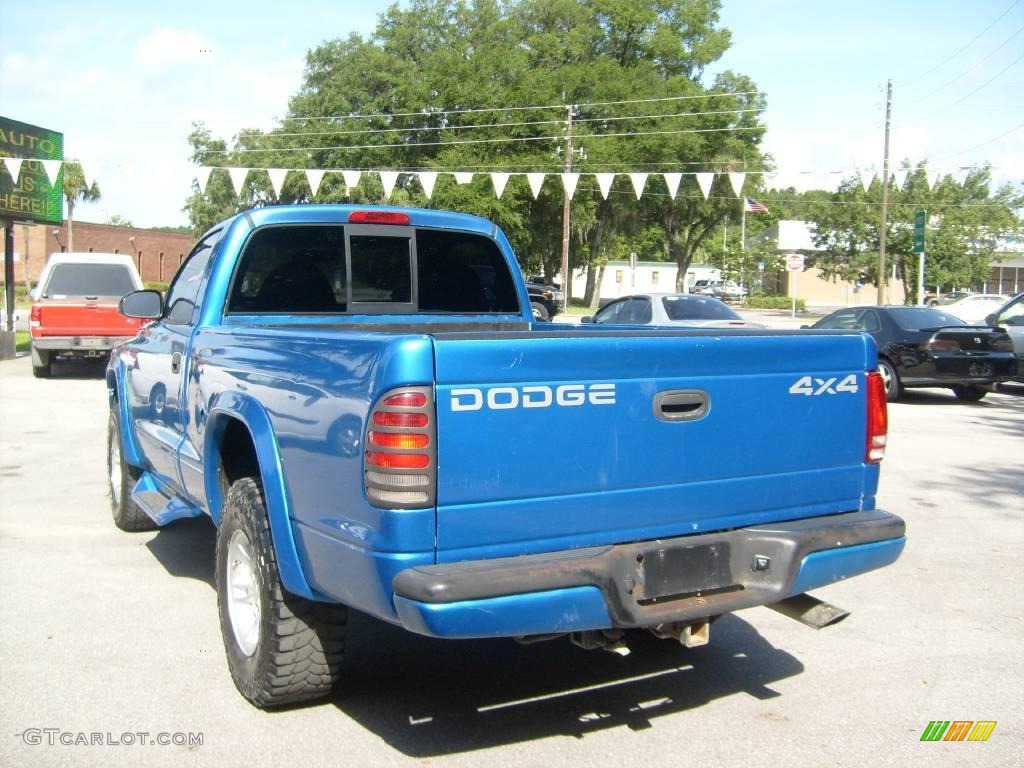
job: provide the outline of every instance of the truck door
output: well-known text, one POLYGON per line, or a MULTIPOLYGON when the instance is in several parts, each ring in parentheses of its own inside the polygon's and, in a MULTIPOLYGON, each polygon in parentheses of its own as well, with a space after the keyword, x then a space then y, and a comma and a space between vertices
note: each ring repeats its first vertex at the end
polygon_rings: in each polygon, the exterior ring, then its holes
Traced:
POLYGON ((207 235, 198 243, 182 266, 167 292, 164 317, 144 330, 136 347, 137 353, 135 364, 127 372, 129 400, 132 421, 141 446, 151 470, 160 480, 176 492, 182 488, 178 465, 178 453, 189 415, 184 400, 185 389, 183 383, 188 370, 189 347, 197 312, 198 293, 214 247, 221 234, 218 230, 207 235))

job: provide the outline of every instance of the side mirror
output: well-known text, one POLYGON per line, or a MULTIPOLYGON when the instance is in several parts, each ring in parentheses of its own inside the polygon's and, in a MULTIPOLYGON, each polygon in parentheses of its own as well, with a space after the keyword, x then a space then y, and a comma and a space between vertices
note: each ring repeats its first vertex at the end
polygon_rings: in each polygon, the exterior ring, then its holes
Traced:
POLYGON ((997 320, 997 314, 993 313, 988 315, 984 319, 984 321, 987 325, 994 326, 998 325, 997 320))
POLYGON ((583 316, 580 321, 581 323, 588 324, 593 324, 594 320, 592 316, 583 316))
POLYGON ((121 298, 118 308, 119 312, 127 317, 152 320, 162 317, 163 313, 163 299, 161 293, 155 290, 139 290, 127 294, 121 298))
POLYGON ((805 324, 800 326, 800 329, 810 329, 813 327, 810 325, 805 324))
POLYGON ((34 301, 38 300, 40 293, 40 287, 37 285, 30 290, 29 294, 30 298, 34 301))

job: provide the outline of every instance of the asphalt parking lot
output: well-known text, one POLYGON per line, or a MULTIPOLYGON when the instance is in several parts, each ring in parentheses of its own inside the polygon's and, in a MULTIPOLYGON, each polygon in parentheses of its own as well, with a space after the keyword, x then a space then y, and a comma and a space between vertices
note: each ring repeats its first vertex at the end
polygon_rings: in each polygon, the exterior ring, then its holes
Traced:
POLYGON ((691 649, 639 635, 628 657, 578 650, 564 640, 524 647, 508 641, 445 642, 416 637, 367 618, 354 619, 345 679, 332 701, 273 713, 256 711, 234 691, 222 650, 213 583, 214 528, 204 521, 185 521, 154 533, 124 534, 111 524, 104 473, 106 395, 101 370, 56 366, 53 380, 34 380, 27 357, 0 364, 0 580, 8 599, 0 626, 0 766, 262 766, 697 765, 730 766, 1012 766, 1024 756, 1024 705, 1019 689, 1024 676, 1024 386, 1010 386, 977 404, 961 404, 944 390, 921 390, 890 407, 890 448, 884 466, 878 504, 907 518, 909 539, 905 554, 894 566, 815 593, 853 613, 843 624, 816 632, 764 608, 748 610, 714 623, 709 647, 691 649), (931 720, 997 721, 988 742, 920 742, 931 720), (175 737, 201 734, 201 744, 151 744, 160 733, 175 737), (118 744, 66 744, 97 733, 118 744))

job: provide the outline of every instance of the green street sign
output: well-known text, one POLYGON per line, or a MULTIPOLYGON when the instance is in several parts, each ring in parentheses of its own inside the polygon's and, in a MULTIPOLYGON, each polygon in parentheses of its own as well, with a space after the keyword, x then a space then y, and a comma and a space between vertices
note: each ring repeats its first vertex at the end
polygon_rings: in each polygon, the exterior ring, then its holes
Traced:
POLYGON ((926 211, 920 210, 915 212, 915 218, 913 238, 913 253, 918 254, 925 252, 925 241, 926 211))

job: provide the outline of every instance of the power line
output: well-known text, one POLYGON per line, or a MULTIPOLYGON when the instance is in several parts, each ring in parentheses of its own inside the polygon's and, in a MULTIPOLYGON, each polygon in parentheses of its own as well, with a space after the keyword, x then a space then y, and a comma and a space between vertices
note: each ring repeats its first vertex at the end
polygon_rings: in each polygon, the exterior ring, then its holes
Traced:
POLYGON ((1015 7, 1019 4, 1021 0, 1014 0, 998 17, 960 49, 930 69, 911 79, 906 81, 897 81, 899 85, 904 86, 909 85, 920 80, 943 66, 957 57, 965 51, 1000 21, 1015 7))
MULTIPOLYGON (((422 147, 519 142, 556 141, 564 138, 558 135, 545 136, 452 140, 448 141, 382 144, 333 146, 323 147, 291 147, 252 149, 218 150, 211 149, 201 150, 202 154, 230 154, 302 151, 306 152, 323 151, 348 151, 374 149, 392 149, 397 148, 410 149, 422 147)), ((698 129, 686 129, 657 131, 592 134, 587 136, 587 140, 623 137, 636 137, 656 135, 698 134, 735 131, 766 130, 766 126, 759 126, 698 129)))
POLYGON ((985 88, 997 79, 1003 74, 1022 60, 1024 60, 1024 54, 1022 54, 990 79, 980 86, 956 101, 951 103, 923 119, 928 120, 956 106, 979 91, 985 88))
POLYGON ((986 141, 968 148, 959 152, 940 158, 941 161, 967 153, 992 143, 1021 129, 1024 128, 1024 122, 1007 131, 986 141))
MULTIPOLYGON (((341 114, 330 116, 292 116, 280 118, 280 122, 300 120, 323 120, 368 119, 419 116, 466 114, 492 112, 521 111, 537 111, 549 109, 565 110, 571 105, 565 104, 542 105, 506 107, 456 109, 424 108, 418 111, 369 114, 341 114)), ((597 102, 577 103, 578 107, 606 106, 691 100, 733 96, 760 95, 761 91, 744 91, 742 92, 717 92, 695 95, 597 102)))
MULTIPOLYGON (((356 135, 437 131, 522 127, 544 125, 563 125, 564 119, 514 122, 437 126, 414 126, 387 128, 372 128, 337 131, 245 134, 245 138, 309 137, 324 136, 356 135)), ((576 123, 603 122, 664 118, 690 117, 720 115, 731 115, 761 111, 759 108, 683 113, 665 113, 646 115, 588 118, 574 119, 576 123)))

